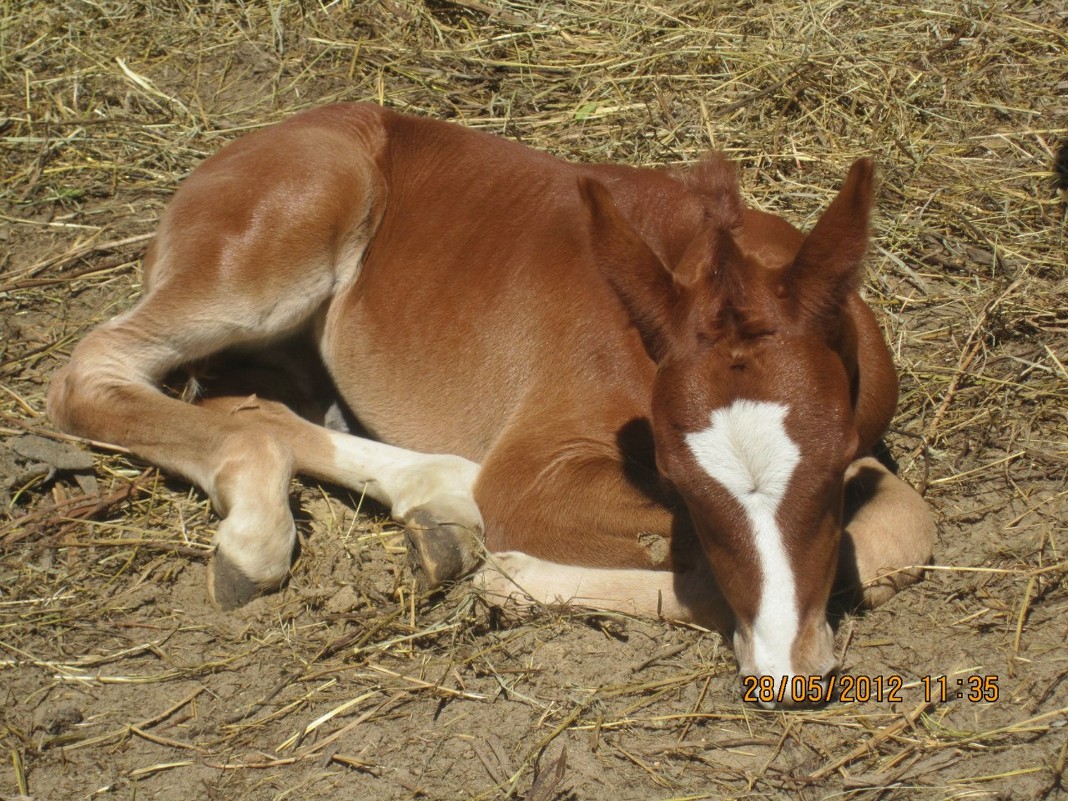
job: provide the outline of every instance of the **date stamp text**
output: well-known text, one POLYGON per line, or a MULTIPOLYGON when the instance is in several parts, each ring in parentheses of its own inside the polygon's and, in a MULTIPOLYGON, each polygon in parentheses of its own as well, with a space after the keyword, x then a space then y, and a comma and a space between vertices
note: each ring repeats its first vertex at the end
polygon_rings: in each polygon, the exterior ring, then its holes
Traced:
POLYGON ((1000 692, 997 675, 941 676, 923 676, 909 683, 900 675, 878 676, 844 674, 826 677, 812 676, 747 676, 743 677, 743 701, 768 704, 820 704, 832 701, 847 703, 902 703, 908 693, 918 690, 924 702, 943 703, 952 700, 963 700, 973 703, 993 703, 998 701, 1000 692))

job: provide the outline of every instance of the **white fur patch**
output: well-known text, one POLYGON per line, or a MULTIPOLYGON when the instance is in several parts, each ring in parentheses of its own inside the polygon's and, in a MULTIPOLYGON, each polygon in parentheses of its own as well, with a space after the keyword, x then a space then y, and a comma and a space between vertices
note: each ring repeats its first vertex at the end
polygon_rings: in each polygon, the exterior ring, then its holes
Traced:
POLYGON ((422 508, 444 521, 482 531, 483 522, 472 492, 481 468, 478 464, 462 457, 448 454, 425 454, 336 431, 326 431, 332 447, 314 464, 304 468, 307 473, 362 492, 388 506, 396 519, 405 520, 413 510, 422 508))
POLYGON ((619 611, 630 614, 664 617, 671 620, 692 621, 695 615, 678 597, 679 576, 673 572, 643 569, 597 568, 562 564, 540 559, 520 552, 510 551, 491 554, 475 578, 475 585, 483 589, 492 602, 499 604, 512 599, 522 602, 524 597, 543 604, 561 603, 597 609, 619 611))
POLYGON ((760 599, 753 627, 752 655, 756 672, 778 678, 792 674, 791 649, 800 628, 793 573, 776 518, 777 512, 800 458, 799 448, 786 432, 784 422, 789 409, 782 404, 738 399, 732 405, 712 411, 710 428, 686 435, 686 442, 698 464, 741 505, 751 525, 762 576, 760 599))

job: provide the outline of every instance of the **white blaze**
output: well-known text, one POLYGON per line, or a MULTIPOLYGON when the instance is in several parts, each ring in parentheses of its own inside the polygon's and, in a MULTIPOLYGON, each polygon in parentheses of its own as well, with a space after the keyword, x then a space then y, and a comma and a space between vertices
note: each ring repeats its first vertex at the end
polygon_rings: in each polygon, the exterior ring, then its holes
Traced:
POLYGON ((751 525, 762 577, 759 604, 753 626, 752 658, 760 675, 772 675, 779 679, 792 673, 791 649, 800 627, 794 578, 776 516, 800 457, 799 448, 786 432, 784 422, 789 409, 782 404, 738 399, 729 406, 713 410, 708 429, 686 435, 686 442, 698 464, 741 505, 751 525))

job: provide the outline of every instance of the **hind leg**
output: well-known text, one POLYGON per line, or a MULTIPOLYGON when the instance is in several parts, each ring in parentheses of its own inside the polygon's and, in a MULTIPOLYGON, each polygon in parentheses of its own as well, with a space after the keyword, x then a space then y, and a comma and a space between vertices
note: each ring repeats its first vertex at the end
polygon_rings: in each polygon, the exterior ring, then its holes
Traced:
POLYGON ((411 569, 421 590, 428 590, 468 574, 481 562, 484 551, 482 516, 474 498, 474 486, 479 473, 479 465, 462 457, 445 454, 424 454, 342 433, 320 429, 316 432, 307 431, 294 446, 300 472, 357 489, 390 508, 392 517, 404 525, 411 569))
MULTIPOLYGON (((420 454, 323 428, 301 418, 280 403, 251 396, 219 396, 192 405, 167 396, 157 389, 158 378, 183 362, 202 357, 213 344, 226 341, 226 330, 196 319, 194 332, 184 331, 178 318, 165 319, 157 312, 158 295, 151 294, 130 313, 99 327, 78 345, 69 364, 56 375, 49 396, 49 414, 62 429, 85 437, 122 445, 140 457, 203 488, 223 518, 217 530, 215 555, 209 571, 209 592, 216 603, 228 610, 280 585, 288 574, 296 531, 288 503, 289 482, 296 471, 358 490, 390 507, 394 516, 405 524, 425 585, 472 571, 480 559, 481 518, 472 496, 479 465, 456 456, 420 454)), ((174 296, 165 299, 173 311, 174 296)))
POLYGON ((205 490, 224 517, 219 529, 212 584, 217 602, 229 607, 280 583, 287 574, 295 533, 287 502, 288 484, 294 468, 292 444, 234 413, 184 403, 158 390, 165 377, 176 369, 232 349, 260 350, 310 327, 340 286, 357 281, 363 254, 381 219, 386 189, 375 162, 384 147, 385 133, 373 108, 356 106, 321 109, 236 141, 204 163, 187 178, 171 202, 145 260, 146 295, 133 310, 95 329, 75 348, 70 362, 57 373, 49 393, 49 414, 67 432, 123 446, 166 471, 188 478, 205 490))
POLYGON ((928 505, 914 489, 895 476, 874 458, 866 457, 852 463, 846 473, 845 529, 840 554, 838 577, 838 593, 845 596, 851 604, 870 609, 883 604, 899 591, 923 578, 923 566, 931 561, 937 531, 928 505))
POLYGON ((428 590, 469 573, 480 563, 483 553, 481 516, 472 492, 480 467, 470 460, 447 454, 427 454, 410 451, 323 426, 336 392, 317 354, 298 342, 282 350, 274 350, 228 366, 222 379, 207 390, 211 398, 201 402, 235 415, 286 443, 294 457, 295 471, 353 489, 390 508, 392 516, 405 527, 410 567, 421 590, 428 590))
POLYGON ((296 533, 288 504, 288 486, 293 473, 293 456, 287 444, 237 417, 212 408, 197 407, 167 396, 157 388, 165 374, 182 364, 206 357, 216 348, 247 341, 247 330, 240 325, 243 309, 231 301, 229 316, 210 319, 196 296, 178 291, 151 291, 134 310, 95 329, 76 348, 69 363, 55 375, 47 402, 51 418, 64 430, 88 438, 125 446, 137 456, 169 472, 187 478, 205 490, 223 518, 216 534, 218 559, 212 585, 216 602, 229 609, 257 592, 278 586, 287 575, 296 533))

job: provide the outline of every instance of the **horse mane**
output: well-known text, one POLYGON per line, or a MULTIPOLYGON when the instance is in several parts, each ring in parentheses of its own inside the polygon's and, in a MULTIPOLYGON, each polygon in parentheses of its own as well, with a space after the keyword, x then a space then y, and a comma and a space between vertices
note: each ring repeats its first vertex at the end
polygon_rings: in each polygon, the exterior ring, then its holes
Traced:
POLYGON ((715 228, 731 231, 741 226, 744 206, 739 189, 737 167, 721 153, 714 151, 698 162, 673 172, 673 176, 703 202, 706 218, 715 228))

